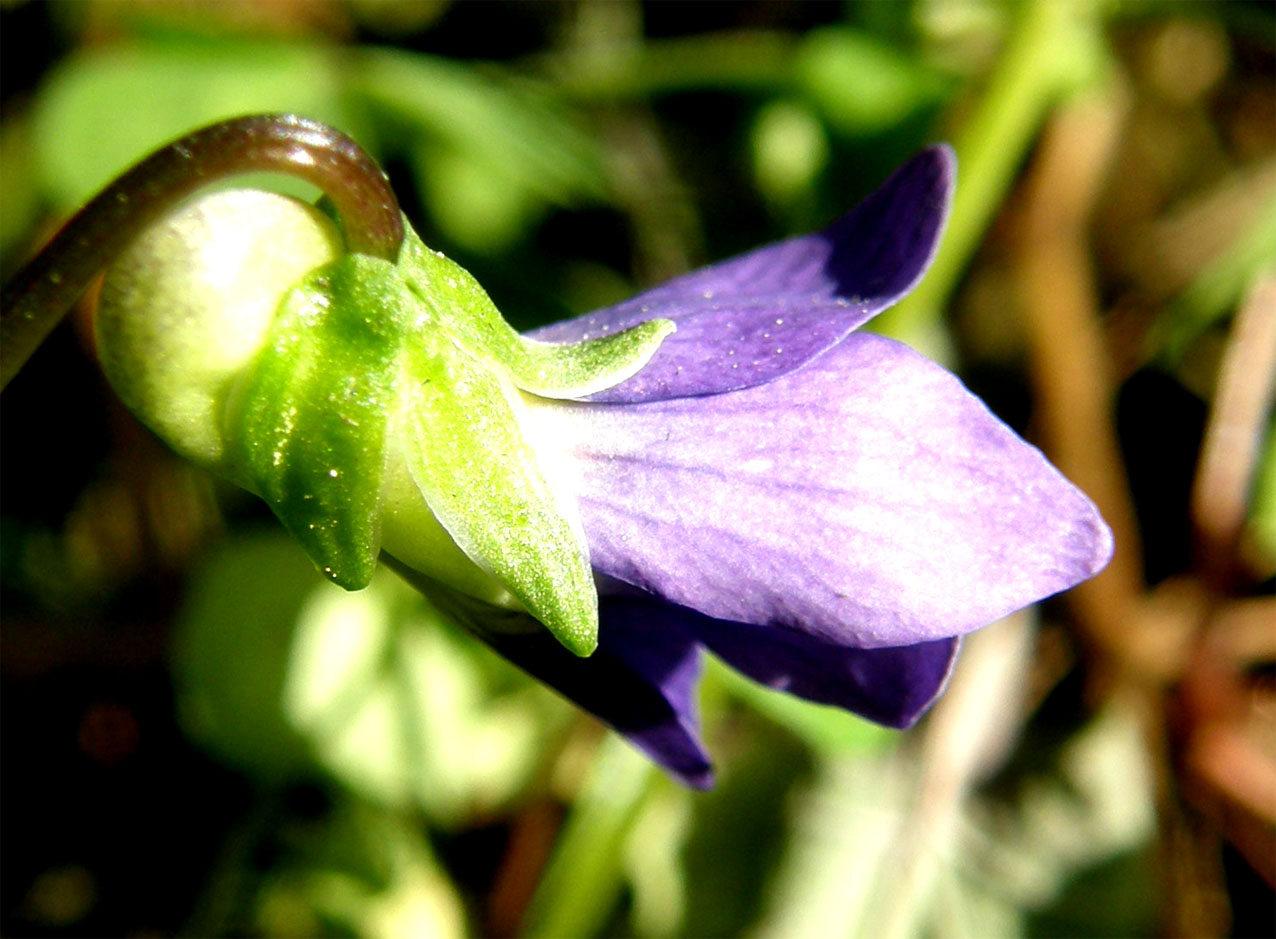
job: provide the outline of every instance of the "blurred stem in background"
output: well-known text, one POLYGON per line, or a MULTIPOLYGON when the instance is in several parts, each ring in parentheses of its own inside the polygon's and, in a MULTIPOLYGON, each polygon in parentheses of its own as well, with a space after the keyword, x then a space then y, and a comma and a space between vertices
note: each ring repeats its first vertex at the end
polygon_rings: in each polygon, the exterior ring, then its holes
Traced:
POLYGON ((573 801, 571 815, 557 839, 552 859, 541 879, 523 925, 522 934, 530 939, 596 935, 611 916, 623 888, 623 845, 660 775, 652 764, 617 735, 608 733, 597 748, 586 782, 573 801))
POLYGON ((1205 268, 1172 303, 1155 325, 1148 338, 1148 353, 1171 367, 1180 366, 1192 343, 1211 327, 1216 325, 1235 309, 1242 297, 1260 277, 1276 275, 1276 186, 1272 186, 1266 200, 1230 248, 1205 268))
POLYGON ((925 278, 902 302, 873 320, 869 328, 902 340, 928 354, 949 358, 941 324, 949 299, 982 240, 995 212, 1003 203, 1049 109, 1066 93, 1094 80, 1107 65, 1096 1, 1033 0, 1017 5, 1005 47, 978 100, 958 119, 952 141, 958 157, 958 183, 948 226, 935 259, 925 278))
MULTIPOLYGON (((1091 494, 1114 531, 1117 551, 1105 572, 1067 595, 1082 637, 1090 643, 1092 695, 1099 700, 1124 700, 1132 705, 1156 779, 1156 801, 1161 831, 1160 874, 1168 889, 1160 913, 1169 934, 1214 935, 1227 930, 1227 912, 1218 900, 1225 892, 1216 835, 1206 834, 1182 801, 1190 789, 1178 773, 1179 737, 1229 732, 1228 750, 1239 775, 1249 780, 1236 788, 1247 796, 1260 776, 1276 782, 1271 763, 1242 742, 1255 725, 1250 708, 1237 705, 1253 655, 1220 655, 1213 626, 1219 612, 1249 585, 1236 567, 1236 552, 1249 510, 1252 476, 1269 415, 1276 354, 1276 317, 1259 302, 1238 316, 1228 345, 1197 472, 1197 555, 1195 570, 1149 592, 1133 502, 1113 422, 1117 382, 1103 326, 1090 234, 1090 217, 1110 168, 1126 110, 1124 95, 1109 93, 1071 101, 1050 120, 1024 188, 1023 218, 1016 232, 1019 277, 1044 444, 1063 471, 1091 494), (1167 712, 1166 702, 1180 683, 1189 689, 1181 713, 1167 712), (1229 704, 1192 697, 1203 681, 1217 686, 1214 693, 1229 704)), ((1262 267, 1254 243, 1268 237, 1270 221, 1259 221, 1201 276, 1213 284, 1262 267)))

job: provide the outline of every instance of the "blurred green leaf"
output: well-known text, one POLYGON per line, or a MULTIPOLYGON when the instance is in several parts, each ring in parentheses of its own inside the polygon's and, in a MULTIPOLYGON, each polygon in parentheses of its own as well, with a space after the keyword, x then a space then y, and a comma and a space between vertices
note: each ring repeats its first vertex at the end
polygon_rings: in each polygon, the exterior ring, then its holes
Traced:
POLYGON ((1139 939, 1164 935, 1158 918, 1157 899, 1161 883, 1158 873, 1163 861, 1156 856, 1155 846, 1148 844, 1133 850, 1121 852, 1075 873, 1058 897, 1046 908, 1035 912, 1028 918, 1026 935, 1036 937, 1117 936, 1139 939))
POLYGON ((478 253, 499 253, 508 250, 538 221, 546 202, 528 187, 509 180, 506 174, 480 161, 473 160, 469 153, 444 142, 418 144, 412 147, 411 154, 416 172, 416 180, 435 224, 449 239, 466 249, 478 253))
MULTIPOLYGON (((696 795, 692 828, 683 854, 684 888, 691 899, 678 934, 688 936, 767 935, 756 922, 763 909, 787 844, 824 840, 823 835, 858 841, 856 832, 804 829, 797 838, 789 839, 789 818, 799 807, 812 766, 810 751, 773 725, 753 721, 742 727, 735 719, 718 720, 706 709, 706 722, 711 738, 730 744, 730 754, 715 746, 715 754, 721 762, 718 786, 712 791, 696 795)), ((840 884, 836 902, 843 904, 847 901, 840 884)))
POLYGON ((459 242, 475 249, 503 247, 547 206, 604 198, 606 189, 599 146, 551 98, 531 86, 487 74, 473 64, 388 49, 363 49, 351 77, 351 90, 372 107, 375 114, 405 135, 436 221, 459 242))
POLYGON ((870 328, 926 351, 944 341, 936 335, 949 299, 1010 187, 1050 108, 1064 96, 1106 77, 1109 57, 1098 14, 1098 0, 1062 3, 1051 0, 1029 0, 1013 5, 1012 29, 978 99, 962 117, 953 141, 958 163, 957 182, 947 228, 927 274, 906 298, 874 320, 870 328))
POLYGON ((1276 274, 1276 190, 1272 190, 1255 212, 1252 220, 1233 242, 1229 249, 1210 263, 1165 310, 1148 337, 1151 353, 1178 364, 1196 338, 1235 310, 1244 293, 1260 276, 1276 274))
POLYGON ((0 202, 3 206, 0 216, 0 258, 25 247, 23 243, 29 236, 31 226, 37 215, 39 191, 37 166, 32 157, 29 139, 31 132, 29 120, 7 119, 0 127, 0 202))
MULTIPOLYGON (((141 157, 189 131, 217 120, 251 113, 291 111, 328 122, 365 141, 368 128, 342 98, 343 69, 338 51, 327 46, 226 39, 214 41, 168 39, 84 49, 63 62, 47 81, 35 101, 36 160, 44 189, 58 208, 74 208, 141 157)), ((299 193, 286 187, 274 187, 290 194, 299 193)))
POLYGON ((324 935, 393 939, 410 936, 457 939, 466 934, 463 904, 453 884, 439 866, 428 844, 412 818, 346 797, 338 800, 334 810, 307 824, 295 826, 285 854, 266 877, 254 899, 254 932, 268 936, 324 935))
POLYGON ((813 201, 814 187, 829 162, 829 145, 823 126, 811 109, 802 102, 781 99, 773 101, 764 106, 754 118, 751 136, 754 176, 758 189, 774 207, 785 210, 813 201))
POLYGON ((382 35, 409 37, 426 29, 447 11, 453 0, 347 0, 346 4, 362 25, 382 35))
POLYGON ((778 31, 735 30, 648 40, 640 44, 621 44, 612 49, 605 45, 583 52, 576 50, 547 57, 539 63, 565 95, 584 101, 609 101, 639 99, 698 88, 740 92, 770 93, 789 90, 794 52, 797 44, 791 35, 778 31))
POLYGON ((415 592, 387 572, 378 573, 369 589, 351 594, 319 578, 303 553, 281 532, 238 539, 211 556, 194 583, 177 631, 175 665, 181 714, 192 736, 255 779, 275 783, 327 773, 365 797, 389 806, 417 806, 444 824, 456 824, 470 812, 501 803, 525 784, 542 760, 542 744, 566 706, 521 675, 490 667, 491 652, 443 623, 415 592))
POLYGON ((697 794, 666 779, 658 778, 630 832, 624 847, 626 877, 632 896, 630 917, 636 936, 676 936, 686 915, 687 905, 695 899, 688 893, 683 861, 697 794))
POLYGON ((439 824, 456 825, 470 813, 496 806, 524 786, 540 764, 544 735, 552 730, 555 699, 525 678, 505 690, 495 687, 480 662, 488 654, 479 643, 450 629, 408 586, 383 571, 364 592, 316 591, 301 612, 282 704, 289 721, 310 740, 323 767, 363 796, 394 806, 416 805, 439 824))
POLYGON ((322 585, 309 561, 291 540, 280 532, 243 538, 216 551, 199 567, 178 621, 174 645, 174 667, 180 713, 190 735, 255 779, 279 782, 313 773, 308 742, 285 718, 280 707, 290 665, 298 615, 317 585, 322 585))
POLYGON ((1260 458, 1252 497, 1251 510, 1247 533, 1253 541, 1261 562, 1267 564, 1266 573, 1276 566, 1276 427, 1268 427, 1266 443, 1260 458))
POLYGON ((947 79, 915 58, 868 34, 848 28, 830 27, 812 32, 804 40, 798 52, 794 68, 798 85, 836 128, 848 134, 863 135, 880 131, 900 123, 921 108, 938 104, 945 97, 950 84, 947 79))
POLYGON ((1150 902, 1150 849, 1156 836, 1155 782, 1145 745, 1143 719, 1135 702, 1117 699, 1048 754, 1045 762, 1021 777, 1017 799, 989 798, 972 807, 971 817, 979 830, 959 864, 974 888, 1008 898, 1018 909, 1035 912, 1040 935, 1146 935, 1155 932, 1155 904, 1150 902), (1106 898, 1099 900, 1095 890, 1105 868, 1122 874, 1105 885, 1106 898))

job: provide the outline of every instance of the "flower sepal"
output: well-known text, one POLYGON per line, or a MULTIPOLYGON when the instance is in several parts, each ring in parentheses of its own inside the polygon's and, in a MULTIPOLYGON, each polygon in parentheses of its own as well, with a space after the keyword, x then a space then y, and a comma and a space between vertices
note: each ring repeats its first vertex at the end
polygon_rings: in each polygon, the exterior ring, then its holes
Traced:
POLYGON ((585 397, 623 383, 641 370, 675 327, 671 320, 650 318, 612 333, 569 343, 542 342, 519 334, 505 320, 473 276, 439 252, 428 249, 407 225, 398 267, 408 287, 452 340, 475 356, 499 363, 517 388, 542 397, 568 399, 585 397))
POLYGON ((345 255, 310 275, 285 295, 266 341, 232 401, 228 435, 234 442, 229 470, 242 484, 260 494, 326 577, 348 590, 367 586, 375 569, 380 546, 381 508, 390 417, 399 395, 399 357, 411 311, 391 263, 362 255, 345 255))
POLYGON ((427 576, 489 604, 528 611, 574 654, 588 655, 597 644, 597 600, 587 547, 574 503, 524 433, 528 396, 578 398, 623 382, 642 368, 674 326, 663 320, 568 345, 523 338, 506 323, 477 282, 455 263, 425 247, 409 227, 395 262, 342 250, 331 220, 307 206, 264 193, 217 193, 195 201, 143 234, 112 271, 99 321, 100 343, 108 374, 140 417, 180 451, 260 495, 326 576, 348 590, 367 586, 382 550, 427 576), (234 348, 210 369, 205 355, 230 344, 234 348), (175 417, 172 402, 186 402, 175 417))
MULTIPOLYGON (((449 331, 425 330, 403 349, 402 418, 400 441, 407 467, 427 506, 467 556, 505 585, 517 600, 575 654, 588 656, 597 644, 597 600, 587 546, 573 499, 556 488, 524 431, 522 398, 503 373, 452 342, 449 331)), ((393 544, 386 549, 400 557, 393 544)))

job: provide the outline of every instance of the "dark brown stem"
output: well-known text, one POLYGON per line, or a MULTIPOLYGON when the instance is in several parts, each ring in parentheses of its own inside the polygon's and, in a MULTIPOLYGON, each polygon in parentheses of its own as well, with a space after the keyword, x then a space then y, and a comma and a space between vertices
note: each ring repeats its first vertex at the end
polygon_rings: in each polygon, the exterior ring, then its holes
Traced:
POLYGON ((396 260, 404 234, 398 203, 381 169, 353 140, 327 125, 294 115, 260 115, 229 120, 203 128, 160 149, 117 179, 82 208, 15 278, 0 297, 0 389, 8 384, 88 285, 97 271, 107 266, 138 233, 167 214, 183 198, 214 181, 249 172, 278 172, 300 177, 318 186, 335 205, 349 251, 396 260))

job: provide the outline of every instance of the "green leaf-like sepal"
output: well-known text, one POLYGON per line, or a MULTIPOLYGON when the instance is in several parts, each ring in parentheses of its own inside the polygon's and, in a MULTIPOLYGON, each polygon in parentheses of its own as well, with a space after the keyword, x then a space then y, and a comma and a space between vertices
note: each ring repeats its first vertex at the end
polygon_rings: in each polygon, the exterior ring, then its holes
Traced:
POLYGON ((488 360, 477 358, 454 345, 444 330, 425 330, 404 352, 404 435, 403 443, 410 472, 434 515, 470 558, 501 580, 521 603, 569 649, 579 655, 590 655, 597 643, 597 598, 586 545, 571 503, 556 493, 523 430, 517 412, 523 405, 515 388, 488 360))
POLYGON ((235 475, 261 495, 326 576, 347 589, 364 588, 372 576, 380 546, 380 505, 388 422, 395 406, 400 343, 405 336, 401 286, 390 263, 361 255, 347 255, 314 273, 284 298, 267 343, 237 396, 238 427, 233 435, 239 442, 235 475))
POLYGON ((468 272, 440 253, 428 250, 409 226, 399 261, 399 269, 406 283, 432 313, 437 323, 473 354, 493 359, 505 368, 518 388, 540 396, 552 398, 579 398, 613 387, 638 372, 675 327, 671 321, 655 319, 616 334, 569 345, 551 344, 528 339, 509 326, 480 285, 468 272))
POLYGON ((597 645, 597 597, 586 545, 572 495, 558 491, 524 426, 523 412, 532 396, 580 397, 628 379, 645 364, 674 324, 658 320, 600 340, 561 346, 524 339, 505 322, 482 289, 462 268, 424 246, 410 228, 397 263, 350 254, 314 271, 284 295, 263 347, 235 384, 225 408, 228 453, 218 468, 261 495, 324 573, 343 588, 358 589, 369 583, 386 534, 385 550, 421 574, 486 603, 527 611, 576 654, 588 655, 597 645))

